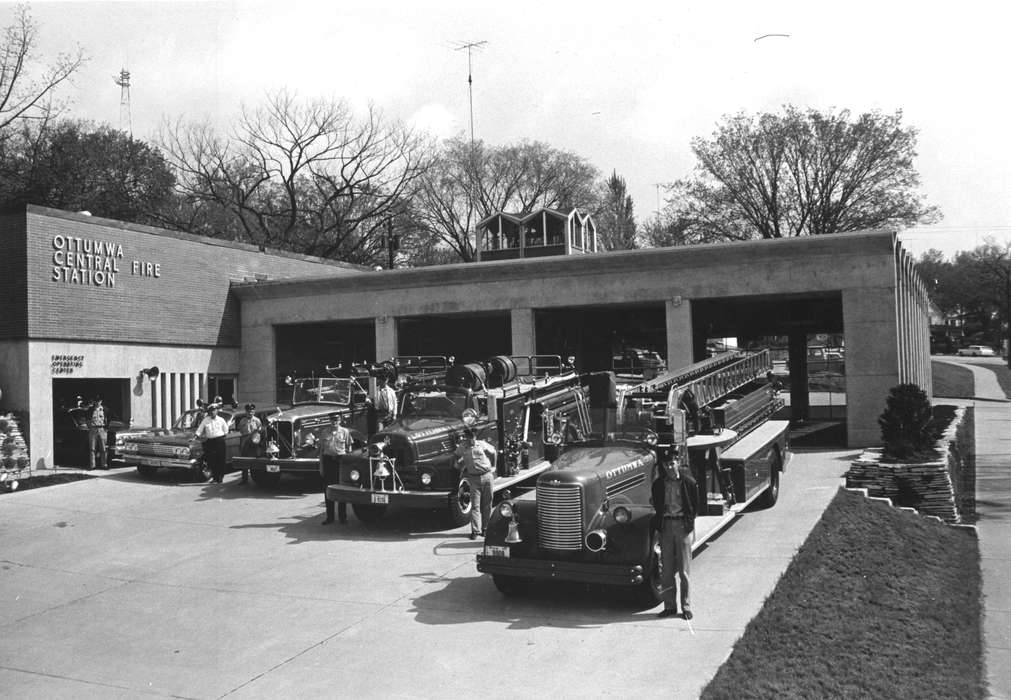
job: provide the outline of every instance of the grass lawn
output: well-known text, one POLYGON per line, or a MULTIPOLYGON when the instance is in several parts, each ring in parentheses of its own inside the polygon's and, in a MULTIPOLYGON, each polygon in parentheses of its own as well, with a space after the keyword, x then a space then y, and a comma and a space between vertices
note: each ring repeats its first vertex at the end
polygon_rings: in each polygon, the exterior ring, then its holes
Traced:
POLYGON ((933 392, 934 397, 953 398, 971 398, 975 395, 973 375, 969 369, 941 361, 931 361, 933 392))
POLYGON ((988 368, 992 369, 995 373, 1000 386, 1007 398, 1011 398, 1011 369, 1008 368, 1006 364, 1001 364, 999 365, 987 365, 988 368))
POLYGON ((751 621, 730 656, 703 692, 702 698, 957 698, 980 699, 986 697, 983 667, 978 541, 970 531, 953 527, 839 490, 758 615, 751 621))

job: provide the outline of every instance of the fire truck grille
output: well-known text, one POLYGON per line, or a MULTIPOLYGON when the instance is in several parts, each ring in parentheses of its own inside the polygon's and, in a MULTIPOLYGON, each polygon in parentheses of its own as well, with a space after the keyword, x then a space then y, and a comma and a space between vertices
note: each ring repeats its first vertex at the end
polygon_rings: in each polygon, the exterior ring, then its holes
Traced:
POLYGON ((539 525, 539 543, 542 548, 561 550, 580 550, 582 546, 582 500, 581 487, 577 484, 552 485, 548 484, 538 484, 536 494, 539 525))

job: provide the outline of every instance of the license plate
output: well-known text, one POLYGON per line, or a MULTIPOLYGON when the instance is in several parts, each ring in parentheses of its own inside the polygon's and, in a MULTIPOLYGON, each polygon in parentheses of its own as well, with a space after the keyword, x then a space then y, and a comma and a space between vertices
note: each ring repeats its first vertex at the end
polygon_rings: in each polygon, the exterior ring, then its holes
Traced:
POLYGON ((270 473, 278 473, 280 470, 280 465, 276 464, 266 464, 266 471, 270 473))
POLYGON ((486 545, 484 548, 484 552, 485 556, 491 556, 509 558, 509 548, 505 546, 498 546, 486 545))
POLYGON ((384 505, 389 503, 389 498, 388 494, 373 493, 371 496, 371 503, 374 504, 384 504, 384 505))

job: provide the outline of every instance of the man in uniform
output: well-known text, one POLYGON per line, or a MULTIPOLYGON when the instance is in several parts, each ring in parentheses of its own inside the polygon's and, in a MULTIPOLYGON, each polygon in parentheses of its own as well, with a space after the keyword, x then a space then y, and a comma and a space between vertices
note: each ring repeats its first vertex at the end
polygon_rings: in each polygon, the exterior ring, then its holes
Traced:
POLYGON ((379 429, 387 427, 396 420, 397 412, 397 399, 395 391, 389 384, 389 377, 386 373, 377 378, 378 384, 376 403, 376 410, 378 415, 379 429))
POLYGON ((196 437, 202 441, 205 461, 212 471, 213 482, 222 484, 225 467, 226 453, 225 439, 228 432, 228 422, 218 414, 219 404, 213 403, 206 406, 206 414, 196 430, 196 437))
POLYGON ((462 473, 467 480, 470 490, 472 504, 471 509, 471 526, 470 539, 474 540, 480 533, 483 537, 491 514, 494 475, 497 453, 496 448, 489 443, 476 437, 472 427, 465 427, 463 431, 463 436, 455 452, 456 456, 462 463, 462 473))
MULTIPOLYGON (((320 452, 320 473, 322 477, 326 512, 326 519, 320 524, 327 525, 334 523, 334 502, 327 497, 327 485, 338 483, 340 463, 343 456, 352 450, 352 438, 350 430, 343 424, 340 415, 331 416, 332 434, 323 440, 320 452)), ((341 524, 347 524, 347 504, 342 501, 337 503, 338 519, 341 524)))
POLYGON ((678 616, 675 576, 680 587, 680 599, 684 618, 689 621, 693 616, 690 603, 689 578, 694 538, 694 523, 699 503, 699 496, 697 483, 672 446, 660 446, 659 474, 653 485, 653 503, 655 511, 655 528, 659 531, 661 555, 661 584, 664 607, 657 617, 678 616))
MULTIPOLYGON (((255 414, 255 404, 245 404, 245 412, 238 422, 238 426, 240 434, 240 455, 244 457, 256 457, 263 427, 262 422, 255 414)), ((248 483, 249 469, 241 469, 241 484, 248 483)))
POLYGON ((107 469, 106 461, 107 421, 103 400, 101 396, 96 396, 92 405, 87 414, 88 423, 89 471, 97 467, 101 469, 107 469))

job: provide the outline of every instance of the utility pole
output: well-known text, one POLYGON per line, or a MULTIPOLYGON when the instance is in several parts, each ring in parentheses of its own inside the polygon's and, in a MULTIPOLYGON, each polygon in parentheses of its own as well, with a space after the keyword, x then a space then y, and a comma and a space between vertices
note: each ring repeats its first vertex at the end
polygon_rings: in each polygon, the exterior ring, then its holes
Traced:
POLYGON ((474 50, 479 50, 489 42, 482 40, 481 41, 463 42, 458 42, 454 50, 467 50, 468 62, 468 82, 469 98, 470 120, 470 136, 472 147, 474 140, 474 125, 473 102, 472 54, 474 50))

